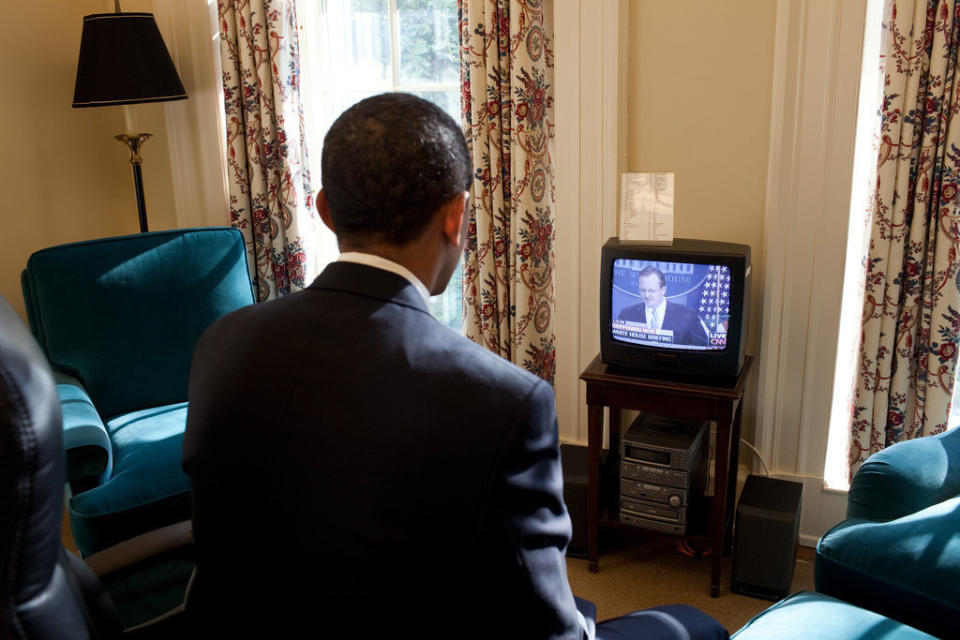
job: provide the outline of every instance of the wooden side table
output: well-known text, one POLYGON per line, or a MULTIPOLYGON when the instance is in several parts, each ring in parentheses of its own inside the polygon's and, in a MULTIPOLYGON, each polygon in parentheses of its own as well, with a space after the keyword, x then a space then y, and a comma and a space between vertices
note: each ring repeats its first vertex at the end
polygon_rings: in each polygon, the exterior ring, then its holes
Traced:
POLYGON ((732 386, 716 386, 638 377, 616 370, 610 371, 597 355, 581 374, 580 379, 585 380, 588 415, 587 555, 591 572, 598 571, 598 526, 637 529, 620 521, 618 506, 600 510, 600 457, 603 434, 603 408, 609 408, 610 450, 618 453, 620 438, 620 413, 622 409, 648 411, 668 416, 715 421, 717 425, 715 453, 714 494, 705 523, 695 519, 688 526, 686 537, 710 542, 712 553, 710 596, 719 597, 721 573, 721 556, 731 542, 739 451, 741 408, 745 384, 754 358, 745 356, 741 372, 732 386))

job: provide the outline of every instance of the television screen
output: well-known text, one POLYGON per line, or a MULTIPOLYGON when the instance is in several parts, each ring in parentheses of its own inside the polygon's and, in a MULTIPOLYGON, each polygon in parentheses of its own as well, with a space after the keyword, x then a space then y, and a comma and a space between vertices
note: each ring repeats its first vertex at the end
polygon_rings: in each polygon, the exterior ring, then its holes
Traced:
POLYGON ((743 363, 750 304, 751 271, 749 246, 710 240, 674 238, 671 243, 655 244, 625 241, 610 237, 602 246, 599 284, 600 356, 604 365, 633 374, 687 382, 696 381, 724 384, 735 384, 743 363))
POLYGON ((618 342, 668 349, 691 351, 724 351, 727 347, 727 331, 730 319, 730 300, 731 270, 726 265, 655 261, 623 258, 614 260, 611 287, 611 338, 618 342))

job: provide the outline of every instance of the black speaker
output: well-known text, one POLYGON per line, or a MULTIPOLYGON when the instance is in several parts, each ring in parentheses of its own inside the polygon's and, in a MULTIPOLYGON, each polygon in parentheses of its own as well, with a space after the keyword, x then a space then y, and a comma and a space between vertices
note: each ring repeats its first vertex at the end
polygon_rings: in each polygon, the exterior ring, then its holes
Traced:
POLYGON ((564 498, 572 524, 572 538, 567 550, 567 555, 574 557, 586 557, 587 492, 588 452, 587 447, 568 444, 561 444, 560 449, 564 480, 564 498))
POLYGON ((746 480, 736 512, 731 592, 771 600, 779 600, 788 594, 792 580, 798 539, 801 508, 802 484, 763 476, 749 475, 746 480))
MULTIPOLYGON (((587 558, 587 509, 588 447, 570 444, 561 444, 560 451, 564 482, 564 498, 572 524, 572 537, 566 553, 572 557, 587 558)), ((619 469, 619 456, 606 450, 600 450, 600 477, 599 500, 601 514, 613 504, 618 509, 619 469)))

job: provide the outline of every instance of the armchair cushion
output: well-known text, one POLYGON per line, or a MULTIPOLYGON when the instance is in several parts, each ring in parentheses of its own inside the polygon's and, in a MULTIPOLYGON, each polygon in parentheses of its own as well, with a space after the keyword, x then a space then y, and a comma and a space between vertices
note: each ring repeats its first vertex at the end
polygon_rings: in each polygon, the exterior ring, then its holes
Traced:
POLYGON ((865 640, 873 638, 887 640, 933 640, 933 636, 881 615, 819 593, 807 592, 798 592, 782 600, 756 616, 732 636, 730 640, 807 640, 814 638, 821 640, 865 640))
POLYGON ((85 555, 127 539, 146 531, 164 526, 179 518, 190 517, 190 480, 185 474, 169 472, 180 468, 187 402, 174 404, 130 413, 108 421, 106 427, 112 441, 115 464, 110 482, 71 497, 68 506, 75 542, 79 550, 85 555))

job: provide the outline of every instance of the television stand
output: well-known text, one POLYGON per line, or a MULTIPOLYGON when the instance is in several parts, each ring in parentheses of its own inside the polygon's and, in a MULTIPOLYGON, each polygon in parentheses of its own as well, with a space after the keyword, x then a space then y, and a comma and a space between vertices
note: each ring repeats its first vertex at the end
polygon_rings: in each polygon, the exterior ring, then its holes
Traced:
POLYGON ((618 508, 610 508, 601 514, 600 495, 600 457, 603 435, 603 408, 608 407, 610 428, 610 451, 619 452, 620 436, 620 413, 622 409, 647 411, 668 416, 715 421, 717 425, 713 496, 706 519, 693 517, 685 537, 709 542, 712 552, 710 597, 719 597, 721 573, 721 557, 732 543, 732 530, 738 465, 742 400, 753 357, 746 355, 740 372, 733 384, 715 386, 698 380, 696 384, 681 381, 640 377, 617 369, 608 370, 597 355, 579 376, 586 384, 586 401, 588 409, 587 545, 587 556, 590 572, 598 572, 598 527, 635 528, 620 521, 618 508))

